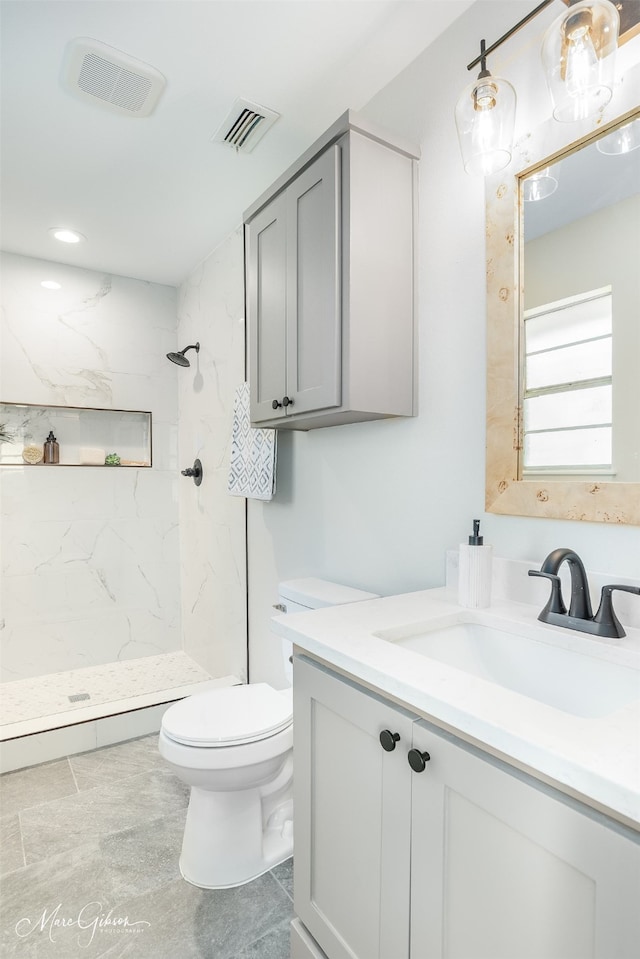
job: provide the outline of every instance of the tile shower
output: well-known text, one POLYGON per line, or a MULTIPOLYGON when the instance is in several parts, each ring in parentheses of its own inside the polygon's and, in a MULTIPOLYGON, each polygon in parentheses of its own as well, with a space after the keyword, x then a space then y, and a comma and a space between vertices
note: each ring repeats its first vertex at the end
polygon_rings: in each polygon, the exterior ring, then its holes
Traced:
MULTIPOLYGON (((180 289, 4 253, 2 257, 3 297, 0 380, 0 402, 151 412, 153 467, 127 468, 10 465, 1 467, 0 630, 3 738, 121 712, 128 707, 171 699, 164 691, 186 692, 200 682, 245 678, 244 513, 241 502, 227 502, 223 480, 234 387, 242 379, 244 355, 240 236, 233 236, 194 272, 180 289), (194 324, 204 348, 192 370, 180 370, 165 359, 194 324), (179 475, 197 454, 204 461, 208 481, 198 490, 179 475), (47 278, 59 281, 60 290, 44 290, 39 283, 47 278)), ((46 412, 36 418, 37 427, 30 442, 43 443, 46 412)), ((66 437, 60 432, 61 463, 66 437)))

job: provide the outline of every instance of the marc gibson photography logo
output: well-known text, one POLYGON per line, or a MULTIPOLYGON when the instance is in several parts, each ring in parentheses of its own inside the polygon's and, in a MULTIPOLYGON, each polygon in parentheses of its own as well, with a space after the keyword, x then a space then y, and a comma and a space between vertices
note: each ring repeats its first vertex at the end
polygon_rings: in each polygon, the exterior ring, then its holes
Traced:
POLYGON ((138 934, 151 925, 147 920, 131 920, 128 915, 119 915, 112 909, 105 913, 101 902, 93 901, 86 904, 74 915, 65 915, 61 902, 51 909, 46 906, 41 915, 36 918, 23 917, 16 923, 15 932, 19 938, 24 939, 31 936, 46 935, 52 943, 58 940, 63 929, 77 929, 76 941, 80 947, 88 948, 94 940, 97 934, 114 933, 138 934))

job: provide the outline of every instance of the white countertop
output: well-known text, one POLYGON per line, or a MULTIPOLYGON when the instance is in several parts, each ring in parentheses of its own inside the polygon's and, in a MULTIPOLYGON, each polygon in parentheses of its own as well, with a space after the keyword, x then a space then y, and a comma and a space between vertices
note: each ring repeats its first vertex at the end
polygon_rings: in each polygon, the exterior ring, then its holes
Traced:
MULTIPOLYGON (((480 614, 487 623, 518 628, 522 632, 543 626, 537 622, 539 607, 506 602, 484 610, 464 610, 452 601, 444 588, 399 595, 338 607, 273 617, 273 629, 305 652, 477 745, 633 828, 640 831, 640 699, 602 717, 586 718, 557 709, 377 637, 374 633, 416 623, 425 624, 451 613, 480 614)), ((640 630, 628 628, 623 640, 604 640, 561 627, 544 626, 546 641, 569 650, 640 670, 640 630)))

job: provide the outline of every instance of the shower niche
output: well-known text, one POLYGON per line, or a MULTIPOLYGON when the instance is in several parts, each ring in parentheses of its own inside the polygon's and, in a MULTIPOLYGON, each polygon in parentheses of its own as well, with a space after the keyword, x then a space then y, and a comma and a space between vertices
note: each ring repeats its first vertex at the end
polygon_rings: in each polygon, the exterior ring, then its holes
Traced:
POLYGON ((58 444, 58 462, 55 466, 96 466, 105 468, 126 467, 144 468, 152 466, 152 412, 2 402, 0 406, 0 466, 50 466, 44 461, 44 444, 50 432, 54 434, 58 444))

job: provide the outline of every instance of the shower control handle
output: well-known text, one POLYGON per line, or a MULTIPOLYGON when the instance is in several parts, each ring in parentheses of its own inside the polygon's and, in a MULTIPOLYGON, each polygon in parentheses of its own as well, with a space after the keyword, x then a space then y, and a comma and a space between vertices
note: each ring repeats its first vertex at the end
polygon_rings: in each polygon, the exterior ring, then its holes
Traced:
POLYGON ((203 468, 200 460, 196 459, 193 466, 182 470, 181 474, 186 477, 192 477, 196 486, 201 485, 203 477, 203 468))
POLYGON ((385 751, 390 752, 394 750, 398 741, 400 740, 400 735, 396 732, 392 733, 390 730, 386 729, 380 732, 379 737, 380 743, 385 751))
POLYGON ((424 771, 426 767, 426 764, 431 758, 429 753, 425 751, 422 752, 416 748, 414 748, 409 751, 407 756, 409 764, 414 772, 419 773, 424 771))

